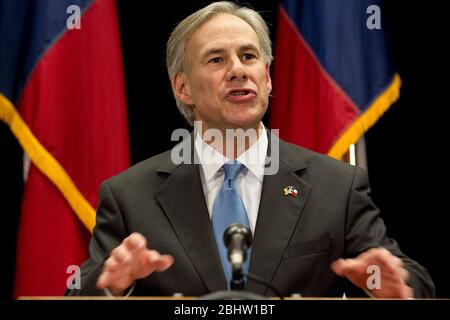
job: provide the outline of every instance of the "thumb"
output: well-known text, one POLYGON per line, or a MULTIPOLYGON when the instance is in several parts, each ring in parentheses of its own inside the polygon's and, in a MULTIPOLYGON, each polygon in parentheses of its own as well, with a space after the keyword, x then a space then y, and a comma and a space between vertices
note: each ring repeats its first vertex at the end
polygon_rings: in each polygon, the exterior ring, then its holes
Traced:
POLYGON ((174 258, 170 255, 161 255, 157 263, 156 270, 156 271, 161 272, 166 270, 170 267, 171 267, 174 261, 174 258))
POLYGON ((348 261, 352 259, 338 259, 331 264, 331 269, 338 275, 342 277, 346 276, 347 273, 350 269, 351 263, 352 262, 348 261))

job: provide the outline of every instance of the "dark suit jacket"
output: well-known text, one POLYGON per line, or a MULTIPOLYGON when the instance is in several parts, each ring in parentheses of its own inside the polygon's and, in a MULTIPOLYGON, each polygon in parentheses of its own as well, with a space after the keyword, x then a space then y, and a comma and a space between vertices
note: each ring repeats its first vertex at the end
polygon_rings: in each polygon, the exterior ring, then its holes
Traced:
MULTIPOLYGON (((279 147, 279 174, 264 176, 260 205, 254 237, 250 268, 250 272, 270 282, 285 295, 300 293, 304 296, 342 296, 344 291, 349 295, 349 282, 336 276, 330 268, 331 263, 338 258, 356 256, 369 248, 383 246, 402 259, 411 275, 409 284, 413 287, 416 297, 434 296, 434 285, 426 270, 401 252, 395 241, 387 237, 385 225, 371 199, 367 176, 362 169, 287 143, 280 140, 279 147), (298 191, 298 197, 284 196, 283 188, 293 185, 298 191)), ((175 293, 182 293, 187 296, 198 296, 227 288, 201 183, 199 165, 191 164, 175 165, 171 160, 171 151, 153 157, 138 164, 102 184, 96 225, 90 245, 90 259, 82 265, 81 280, 81 289, 69 291, 69 295, 103 295, 103 291, 95 288, 96 281, 101 271, 103 262, 114 248, 126 237, 133 232, 140 232, 148 240, 148 247, 174 256, 175 261, 172 267, 165 272, 152 274, 148 277, 137 281, 134 295, 171 295, 175 293)), ((249 280, 247 290, 264 295, 275 295, 264 286, 249 280)), ((270 133, 268 139, 278 139, 270 133)), ((274 155, 277 150, 268 150, 274 155)))

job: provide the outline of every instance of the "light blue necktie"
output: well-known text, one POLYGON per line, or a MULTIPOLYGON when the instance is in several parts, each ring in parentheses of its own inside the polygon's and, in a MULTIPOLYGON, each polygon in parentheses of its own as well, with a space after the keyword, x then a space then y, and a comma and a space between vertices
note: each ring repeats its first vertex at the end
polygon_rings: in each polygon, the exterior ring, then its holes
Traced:
MULTIPOLYGON (((230 281, 232 277, 232 271, 231 264, 228 259, 227 252, 223 239, 223 234, 229 225, 235 223, 239 223, 244 225, 250 227, 246 210, 236 187, 236 179, 241 172, 246 166, 237 161, 229 161, 223 165, 224 171, 224 182, 214 202, 212 213, 212 223, 217 244, 228 287, 230 286, 230 281)), ((249 249, 243 268, 246 274, 248 271, 251 252, 249 249)))

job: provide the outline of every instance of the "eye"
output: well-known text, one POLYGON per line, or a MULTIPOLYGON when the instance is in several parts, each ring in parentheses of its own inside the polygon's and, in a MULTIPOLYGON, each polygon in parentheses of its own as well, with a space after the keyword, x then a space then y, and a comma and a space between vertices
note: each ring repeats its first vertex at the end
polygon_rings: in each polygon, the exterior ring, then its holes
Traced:
POLYGON ((211 59, 207 62, 210 63, 217 64, 222 62, 224 60, 220 57, 215 57, 211 59))
POLYGON ((243 56, 243 60, 251 60, 256 59, 256 56, 253 54, 249 53, 245 53, 243 56))

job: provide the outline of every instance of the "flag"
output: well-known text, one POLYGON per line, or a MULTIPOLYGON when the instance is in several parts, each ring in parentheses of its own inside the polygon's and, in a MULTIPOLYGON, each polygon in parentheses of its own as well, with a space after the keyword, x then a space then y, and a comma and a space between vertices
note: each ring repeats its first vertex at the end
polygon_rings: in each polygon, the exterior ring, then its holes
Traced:
POLYGON ((273 73, 273 87, 270 117, 270 127, 280 129, 280 137, 290 142, 339 159, 347 152, 350 145, 355 143, 381 116, 399 96, 401 81, 390 59, 380 1, 372 0, 343 0, 339 1, 317 0, 284 0, 280 3, 275 44, 275 55, 273 73))
POLYGON ((110 0, 42 0, 36 1, 16 0, 0 2, 0 119, 7 123, 31 162, 25 182, 17 245, 15 283, 14 296, 63 295, 67 287, 67 280, 73 273, 72 265, 79 266, 87 257, 88 241, 95 223, 95 210, 98 200, 98 192, 101 181, 127 168, 130 162, 127 118, 123 70, 116 3, 110 0))

